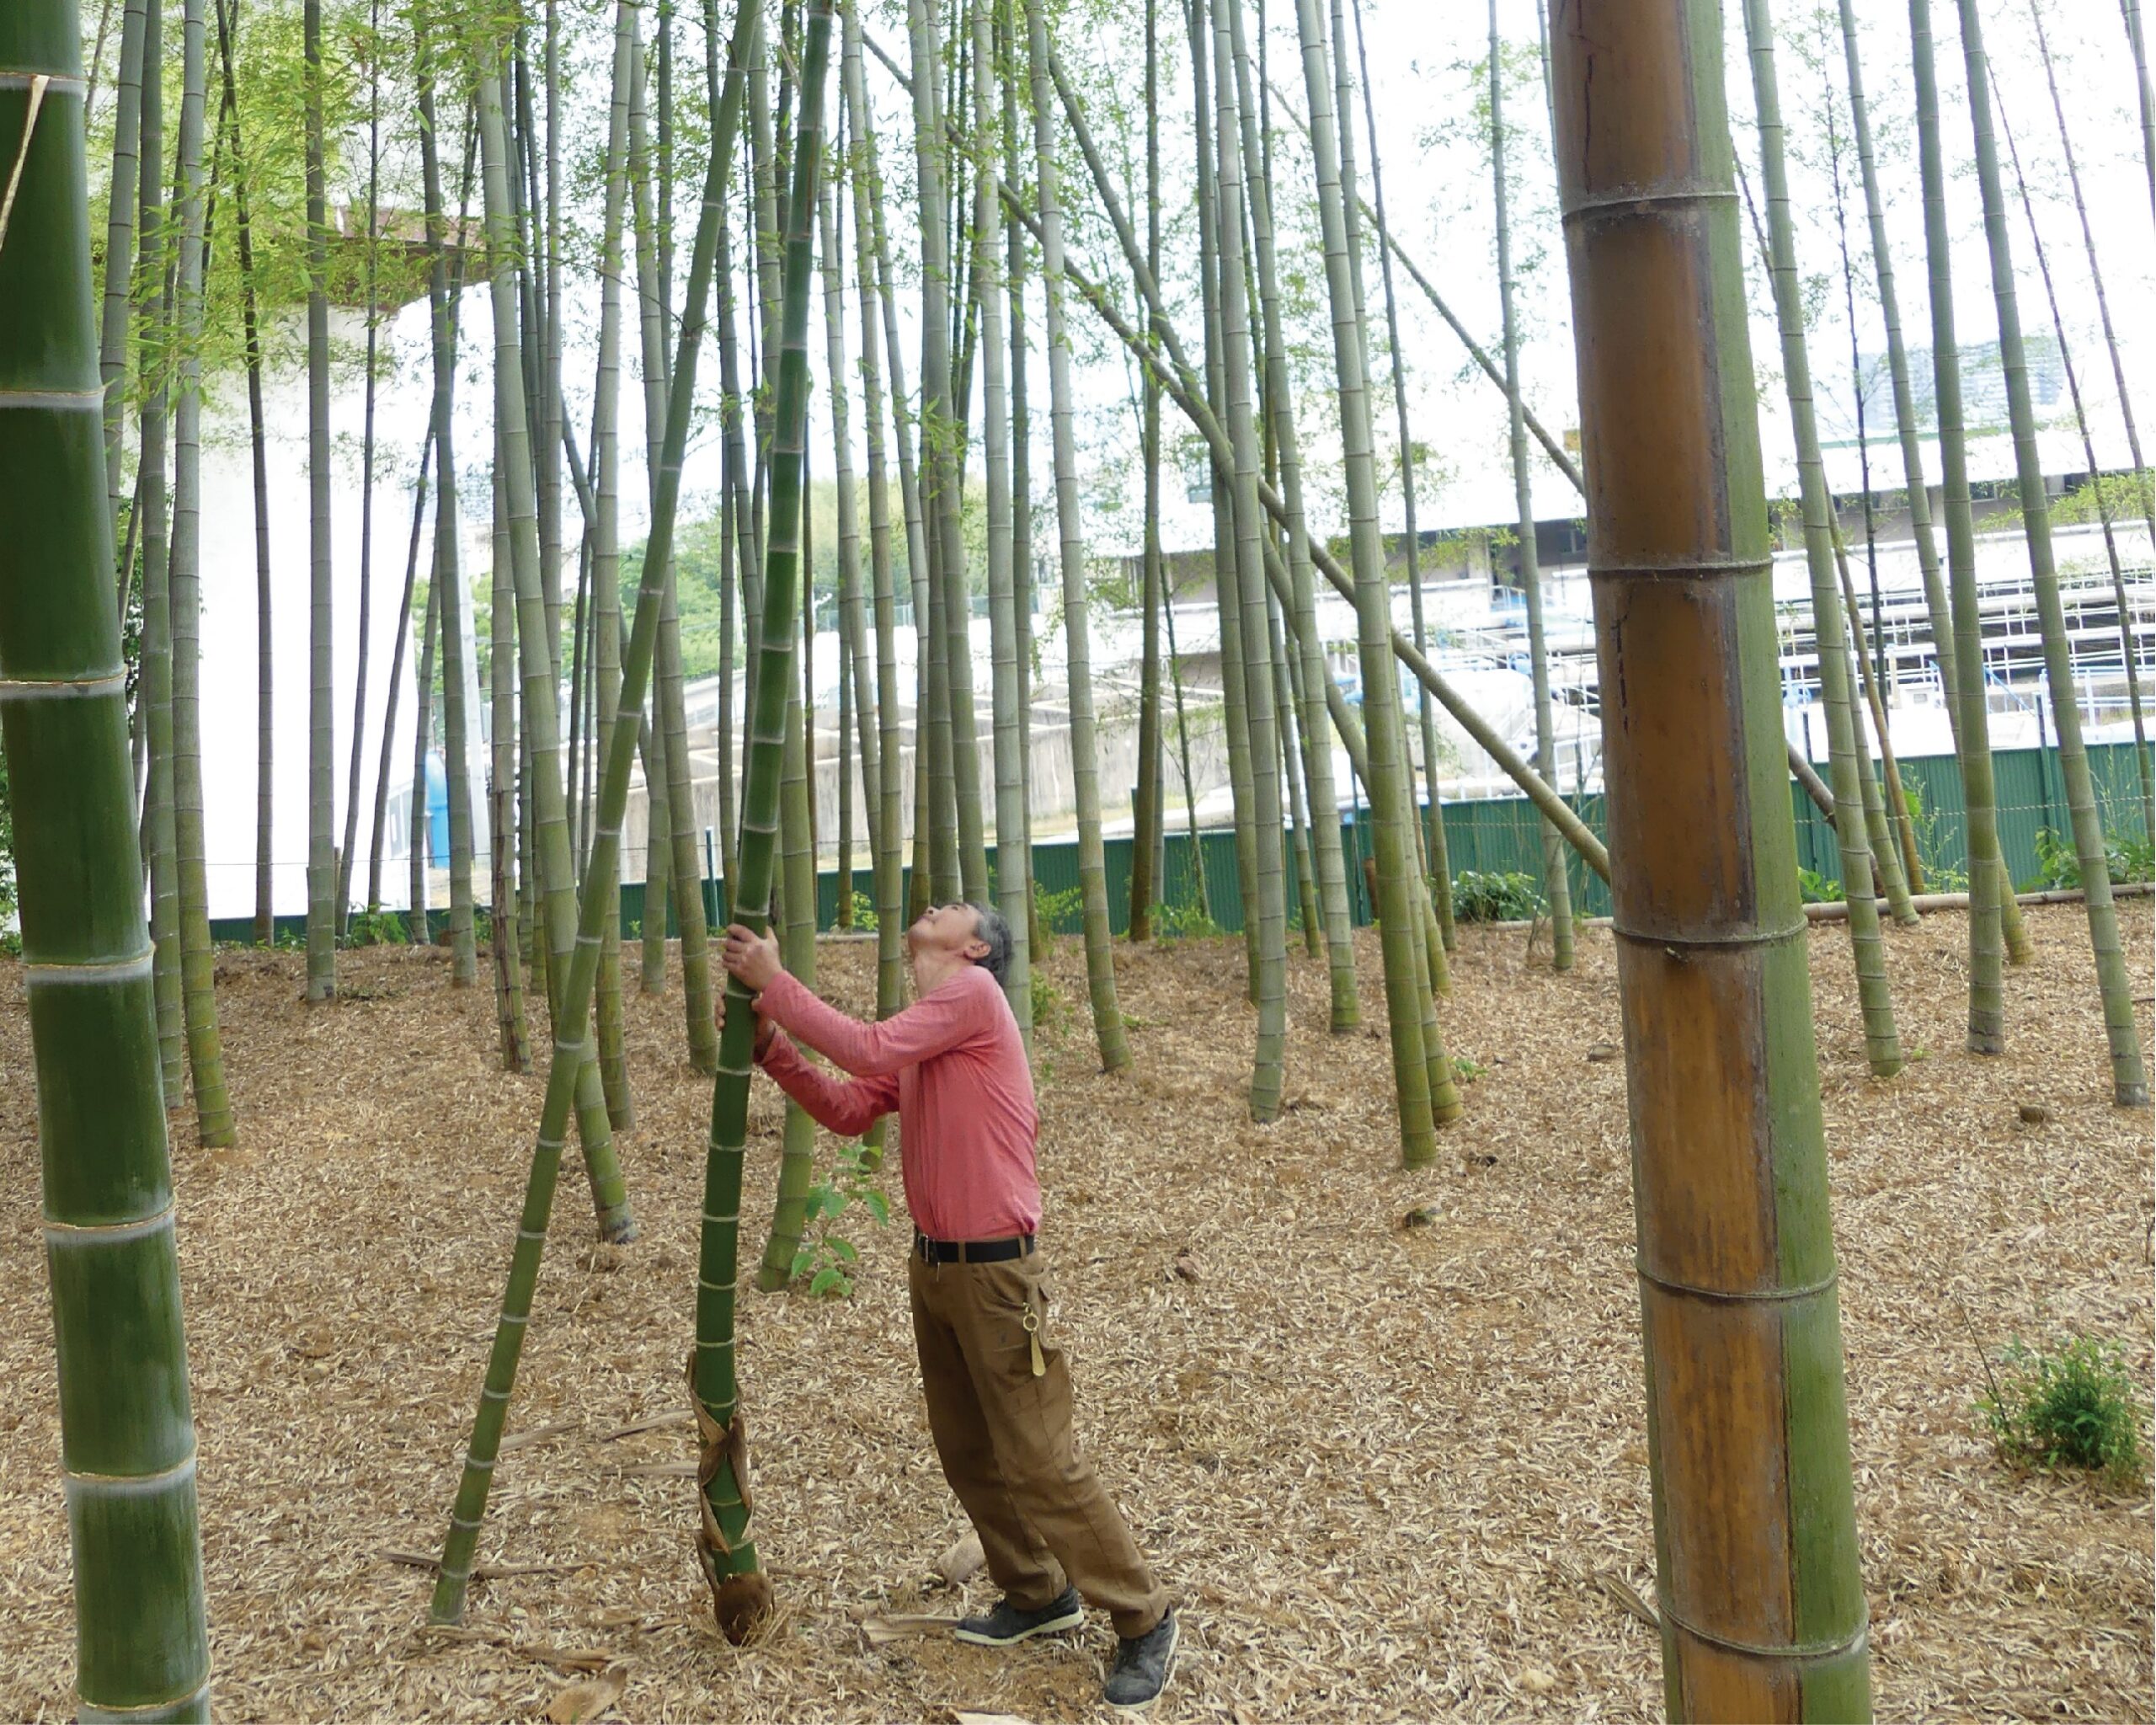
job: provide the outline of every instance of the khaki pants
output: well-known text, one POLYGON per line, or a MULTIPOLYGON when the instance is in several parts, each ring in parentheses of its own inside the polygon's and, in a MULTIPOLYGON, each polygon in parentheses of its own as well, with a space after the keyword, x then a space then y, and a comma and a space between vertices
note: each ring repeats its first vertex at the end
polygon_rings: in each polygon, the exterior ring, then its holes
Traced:
POLYGON ((1047 1323, 1049 1296, 1042 1256, 985 1263, 926 1264, 916 1252, 910 1260, 910 1306, 931 1432, 945 1477, 979 1534, 990 1575, 1018 1610, 1041 1610, 1073 1584, 1088 1603, 1108 1610, 1119 1637, 1139 1637, 1156 1626, 1169 1605, 1089 1462, 1078 1455, 1072 1434, 1072 1399, 1066 1359, 1047 1323), (1044 1371, 1036 1377, 1025 1320, 1035 1316, 1044 1371))

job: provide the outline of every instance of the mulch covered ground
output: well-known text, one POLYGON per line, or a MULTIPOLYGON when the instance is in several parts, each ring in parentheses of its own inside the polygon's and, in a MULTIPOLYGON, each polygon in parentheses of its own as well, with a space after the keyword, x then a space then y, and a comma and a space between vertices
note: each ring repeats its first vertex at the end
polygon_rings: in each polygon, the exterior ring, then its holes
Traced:
MULTIPOLYGON (((780 1722, 949 1720, 962 1707, 1046 1722, 1097 1717, 1106 1623, 1003 1656, 923 1636, 873 1641, 869 1615, 951 1612, 989 1594, 943 1586, 931 1566, 963 1528, 929 1450, 904 1308, 904 1226, 851 1228, 866 1264, 851 1301, 748 1295, 743 1351, 761 1545, 782 1610, 760 1643, 735 1651, 716 1637, 694 1562, 685 1387, 708 1086, 685 1065, 678 995, 630 1001, 638 1124, 623 1145, 643 1242, 596 1250, 572 1152, 481 1556, 514 1572, 476 1585, 463 1630, 424 1627, 430 1576, 382 1555, 438 1551, 490 1337, 542 1086, 498 1071, 488 992, 451 992, 443 953, 345 954, 340 1004, 302 1009, 298 954, 225 954, 219 986, 243 1149, 175 1151, 220 1716, 227 1719, 535 1718, 593 1667, 619 1668, 616 1718, 780 1722)), ((1609 936, 1588 932, 1572 975, 1527 960, 1520 932, 1465 932, 1445 1023, 1453 1052, 1484 1065, 1433 1170, 1400 1173, 1379 1036, 1327 1037, 1322 967, 1295 959, 1287 1114, 1257 1128, 1241 1106, 1251 1024, 1235 943, 1193 943, 1118 956, 1138 1071, 1113 1081, 1094 1071, 1075 942, 1049 964, 1066 1006, 1043 1038, 1043 1176, 1059 1325, 1075 1359, 1082 1437, 1187 1613, 1176 1690, 1155 1717, 1222 1721, 1658 1717, 1649 1512, 1621 1062, 1588 1057, 1618 1034, 1609 936)), ((1929 1055, 1884 1084, 1865 1077, 1844 929, 1812 932, 1876 1689, 1882 1717, 2147 1717, 2151 1702, 2151 1504, 2001 1467, 1973 1415, 1983 1349, 2082 1330, 2119 1339, 2144 1386, 2151 1375, 2151 1116, 2112 1109, 2082 912, 2069 905, 2031 913, 2038 960, 2008 979, 2011 1051, 1985 1061, 1961 1052, 1965 926, 1951 913, 1889 935, 1903 1044, 1929 1055)), ((69 1717, 72 1644, 27 1038, 17 975, 0 969, 0 1717, 69 1717)), ((870 949, 826 944, 825 991, 859 1011, 870 1001, 870 949)), ((745 1216, 768 1215, 778 1113, 762 1087, 745 1216)), ((2145 1002, 2152 927, 2145 899, 2121 907, 2145 1002)), ((1365 1001, 1379 1011, 1375 947, 1365 939, 1365 1001)))

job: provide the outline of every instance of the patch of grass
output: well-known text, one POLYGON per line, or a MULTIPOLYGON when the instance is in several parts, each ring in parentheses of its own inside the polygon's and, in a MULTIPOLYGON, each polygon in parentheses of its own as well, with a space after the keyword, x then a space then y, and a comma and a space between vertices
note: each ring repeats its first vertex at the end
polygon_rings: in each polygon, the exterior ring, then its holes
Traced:
POLYGON ((1061 991, 1042 968, 1033 968, 1029 971, 1032 1010, 1032 1023, 1036 1031, 1053 1033, 1059 1029, 1065 1008, 1065 1002, 1061 991))
MULTIPOLYGON (((2046 827, 2037 832, 2035 842, 2042 888, 2049 889, 2077 889, 2084 884, 2078 856, 2070 835, 2063 835, 2046 827)), ((2105 845, 2108 873, 2112 885, 2148 881, 2156 872, 2156 849, 2147 838, 2129 838, 2107 825, 2105 845)))
POLYGON ((1218 937, 1223 932, 1219 926, 1196 904, 1169 905, 1157 902, 1151 909, 1152 927, 1156 937, 1165 938, 1218 937))
POLYGON ((1977 1404, 2003 1461, 2047 1471, 2072 1468, 2093 1472, 2115 1490, 2135 1490, 2148 1478, 2148 1455, 2137 1391, 2118 1344, 2077 1335, 2053 1348, 2031 1348, 2016 1341, 2003 1355, 2004 1371, 1977 1404))

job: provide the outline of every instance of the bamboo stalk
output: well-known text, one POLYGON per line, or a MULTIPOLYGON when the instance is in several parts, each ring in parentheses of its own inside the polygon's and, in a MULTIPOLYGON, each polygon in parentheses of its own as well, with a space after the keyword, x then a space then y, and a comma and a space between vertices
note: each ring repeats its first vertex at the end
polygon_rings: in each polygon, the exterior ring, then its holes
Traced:
MULTIPOLYGON (((1785 163, 1784 140, 1767 0, 1744 0, 1744 26, 1756 104, 1770 275, 1780 332, 1785 385, 1796 446, 1822 701, 1827 714, 1841 864, 1845 881, 1864 883, 1876 860, 1884 882, 1891 867, 1883 846, 1876 850, 1865 838, 1865 782, 1870 776, 1858 763, 1842 608, 1835 574, 1831 508, 1817 439, 1785 163)), ((1903 1065, 1876 913, 1870 897, 1860 889, 1851 901, 1850 932, 1868 1062, 1875 1076, 1891 1076, 1903 1065)))
MULTIPOLYGON (((607 911, 602 883, 615 868, 638 739, 625 716, 643 710, 663 598, 663 569, 670 549, 679 494, 680 456, 686 444, 696 356, 710 294, 718 199, 739 111, 738 78, 728 77, 729 102, 721 109, 692 262, 662 447, 666 455, 630 638, 623 655, 621 711, 600 785, 593 862, 579 897, 577 938, 563 979, 561 1022, 581 1023, 590 1010, 597 965, 600 922, 607 911)), ((557 1044, 550 1060, 547 1090, 499 1325, 430 1608, 431 1621, 453 1623, 461 1620, 495 1461, 531 1310, 531 1302, 582 1061, 580 1047, 557 1044)), ((753 1035, 752 1015, 744 1010, 734 1015, 743 1031, 753 1035)), ((753 5, 744 7, 735 40, 755 19, 753 5)), ((705 1230, 707 1249, 715 1227, 707 1214, 705 1230)))
POLYGON ((1560 200, 1571 275, 1595 612, 1604 669, 1604 729, 1631 1135, 1665 1709, 1672 1718, 1854 1720, 1870 1717, 1867 1632, 1851 1478, 1827 1169, 1775 665, 1770 556, 1724 93, 1721 6, 1709 0, 1649 8, 1561 3, 1551 19, 1560 200))
POLYGON ((100 421, 103 394, 93 310, 78 20, 73 0, 25 0, 0 9, 0 162, 8 195, 0 227, 0 711, 13 817, 24 991, 39 1099, 43 1231, 57 1366, 60 1456, 68 1516, 77 1637, 75 1685, 83 1717, 207 1720, 210 1684, 191 1415, 148 943, 135 835, 124 660, 112 580, 114 547, 100 421))
POLYGON ((1070 734, 1086 955, 1091 1015, 1102 1068, 1111 1073, 1128 1068, 1131 1059, 1116 988, 1101 831, 1081 516, 1078 496, 1073 393, 1063 297, 1064 250, 1058 175, 1051 126, 1047 30, 1041 0, 1025 0, 1033 103, 1038 206, 1040 213, 1057 514, 1065 606, 1070 734))
POLYGON ((2051 540, 2048 505, 2027 381, 2010 247, 1993 130, 1981 19, 1972 0, 1962 0, 1960 8, 1967 85, 2008 402, 2015 451, 2017 479, 2045 656, 2047 682, 2075 848, 2087 894, 2086 910, 2110 1053, 2115 1103, 2121 1107, 2147 1106, 2150 1092, 2132 1002, 2132 986, 2111 898, 2105 837, 2082 739, 2080 713, 2051 540))

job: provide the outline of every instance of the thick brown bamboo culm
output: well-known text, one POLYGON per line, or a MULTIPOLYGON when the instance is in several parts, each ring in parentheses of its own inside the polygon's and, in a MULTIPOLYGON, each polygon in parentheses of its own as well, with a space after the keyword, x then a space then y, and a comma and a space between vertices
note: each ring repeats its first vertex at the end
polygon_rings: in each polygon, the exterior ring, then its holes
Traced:
POLYGON ((1571 284, 1588 504, 1588 563, 1600 651, 1618 969, 1629 1088, 1665 1705, 1672 1719, 1847 1721, 1870 1716, 1867 1622, 1857 1542, 1816 1050, 1776 677, 1771 566, 1716 0, 1556 0, 1550 19, 1558 177, 1571 284))

